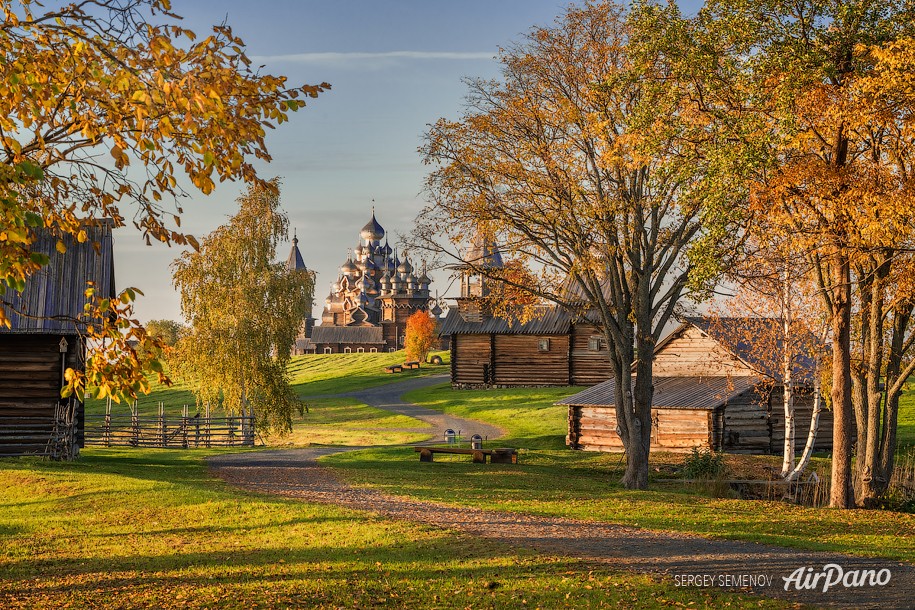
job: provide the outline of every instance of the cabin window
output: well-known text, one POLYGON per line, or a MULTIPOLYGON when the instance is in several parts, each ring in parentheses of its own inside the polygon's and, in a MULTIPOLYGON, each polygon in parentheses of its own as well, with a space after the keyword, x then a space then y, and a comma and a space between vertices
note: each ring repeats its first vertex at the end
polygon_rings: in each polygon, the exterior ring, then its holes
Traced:
POLYGON ((372 347, 374 348, 370 348, 370 353, 377 353, 377 348, 372 347))
POLYGON ((538 350, 541 352, 546 352, 550 351, 550 338, 542 338, 538 340, 538 350))
POLYGON ((600 351, 605 349, 605 342, 603 337, 597 336, 590 336, 588 342, 588 351, 600 351))
POLYGON ((352 351, 351 347, 348 346, 344 348, 343 353, 352 353, 352 351))
POLYGON ((364 351, 365 351, 363 347, 358 347, 356 351, 358 353, 364 353, 364 351))
POLYGON ((325 347, 323 353, 326 354, 331 354, 332 352, 332 348, 330 347, 325 347))

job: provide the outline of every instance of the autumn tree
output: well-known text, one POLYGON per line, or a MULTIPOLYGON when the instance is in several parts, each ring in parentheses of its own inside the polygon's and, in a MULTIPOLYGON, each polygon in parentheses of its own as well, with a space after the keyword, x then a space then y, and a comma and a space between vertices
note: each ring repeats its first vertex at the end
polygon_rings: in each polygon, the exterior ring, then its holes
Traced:
MULTIPOLYGON (((211 193, 217 180, 242 180, 261 184, 252 165, 255 159, 270 160, 264 134, 328 85, 288 87, 285 77, 261 73, 246 56, 244 44, 226 24, 218 25, 202 40, 180 24, 180 17, 171 11, 169 0, 82 0, 51 9, 29 0, 0 0, 4 20, 0 31, 0 143, 0 301, 0 324, 6 323, 4 293, 22 289, 27 278, 48 261, 30 249, 39 227, 85 241, 84 226, 111 218, 118 227, 130 221, 148 241, 197 245, 193 237, 180 231, 184 176, 201 193, 211 193)), ((142 325, 125 316, 120 323, 132 333, 99 338, 106 346, 105 355, 88 359, 87 374, 90 379, 107 378, 130 396, 149 363, 139 358, 133 342, 144 343, 148 338, 142 325), (114 376, 115 370, 129 373, 125 379, 114 376)), ((72 385, 81 390, 86 380, 74 373, 72 385)), ((84 319, 80 321, 88 339, 94 339, 84 319)))
POLYGON ((750 236, 742 243, 741 254, 724 276, 736 290, 721 306, 709 308, 709 328, 717 340, 727 345, 736 353, 742 351, 739 346, 752 346, 752 357, 747 363, 761 378, 765 396, 759 398, 768 402, 772 393, 779 388, 784 427, 781 476, 789 480, 797 479, 809 462, 818 433, 819 421, 823 406, 821 398, 822 353, 826 338, 827 325, 820 306, 817 290, 810 273, 810 266, 805 257, 790 252, 788 240, 780 240, 766 232, 766 223, 761 220, 749 228, 750 236), (811 415, 806 432, 801 458, 796 463, 796 398, 800 392, 811 397, 811 415))
POLYGON ((405 347, 407 360, 425 362, 430 351, 434 348, 437 338, 437 324, 426 311, 418 310, 407 319, 405 330, 405 347))
POLYGON ((160 338, 165 345, 172 347, 177 343, 184 329, 183 325, 176 321, 168 319, 152 319, 145 325, 147 331, 151 336, 160 338))
POLYGON ((720 182, 734 173, 722 171, 718 163, 730 161, 727 155, 709 155, 709 134, 696 126, 676 89, 669 83, 667 66, 638 48, 650 33, 637 31, 625 9, 617 4, 589 2, 583 7, 570 7, 552 27, 536 27, 520 42, 500 52, 502 74, 500 80, 471 80, 464 113, 458 120, 441 119, 429 129, 421 151, 432 168, 426 184, 431 203, 418 218, 417 242, 431 252, 458 260, 466 268, 540 300, 549 301, 598 326, 606 339, 616 394, 617 421, 627 460, 623 485, 641 490, 647 486, 651 421, 653 348, 682 297, 701 291, 728 261, 724 242, 733 236, 734 191, 740 187, 720 182), (500 271, 463 258, 461 245, 476 233, 498 243, 508 262, 500 271))
POLYGON ((289 383, 286 367, 293 345, 313 301, 314 277, 305 270, 287 270, 286 265, 275 262, 276 244, 287 236, 287 218, 279 209, 278 181, 273 181, 266 187, 254 185, 239 200, 240 210, 231 220, 204 238, 198 251, 185 253, 173 263, 175 285, 181 293, 181 310, 190 327, 178 342, 173 355, 174 366, 180 376, 190 383, 200 403, 221 404, 228 413, 253 414, 261 427, 281 431, 290 428, 292 414, 299 402, 289 383))

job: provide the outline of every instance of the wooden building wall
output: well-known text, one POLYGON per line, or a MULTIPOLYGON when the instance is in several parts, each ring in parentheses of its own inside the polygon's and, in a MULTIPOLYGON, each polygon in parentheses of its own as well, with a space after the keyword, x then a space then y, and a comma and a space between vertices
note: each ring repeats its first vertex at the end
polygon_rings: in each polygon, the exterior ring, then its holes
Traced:
POLYGON ((589 342, 592 337, 600 336, 600 331, 595 327, 588 325, 574 324, 571 339, 571 370, 570 374, 571 380, 571 385, 577 385, 590 386, 608 380, 612 375, 607 347, 603 344, 600 350, 596 351, 589 349, 589 342))
MULTIPOLYGON (((712 439, 711 412, 705 409, 652 409, 652 424, 651 449, 661 451, 686 452, 695 447, 704 448, 712 448, 712 439)), ((617 421, 614 407, 594 406, 571 406, 569 412, 569 434, 566 442, 572 448, 585 450, 618 452, 624 449, 616 430, 617 421)))
MULTIPOLYGON (((39 334, 0 334, 0 454, 42 453, 45 449, 48 439, 40 435, 45 431, 50 435, 55 407, 60 399, 62 360, 59 348, 61 335, 39 334), (34 425, 35 437, 23 441, 20 425, 34 425)), ((82 368, 82 356, 77 336, 67 336, 66 367, 82 368)), ((81 404, 77 411, 78 426, 77 441, 82 447, 84 430, 81 404)))
POLYGON ((490 374, 492 363, 491 335, 471 335, 455 335, 451 337, 452 383, 456 385, 482 385, 490 383, 490 374))
POLYGON ((654 375, 661 376, 743 376, 756 374, 745 366, 715 340, 705 335, 697 328, 689 326, 661 346, 655 354, 653 367, 654 375))
POLYGON ((494 352, 493 357, 494 367, 492 380, 495 385, 569 385, 569 337, 565 335, 519 335, 493 335, 494 352), (540 351, 539 345, 542 340, 548 341, 549 347, 548 351, 540 351))
MULTIPOLYGON (((795 448, 798 453, 802 451, 806 444, 813 408, 813 396, 811 391, 795 392, 794 402, 795 410, 795 448)), ((773 454, 782 454, 784 443, 784 412, 782 387, 774 389, 768 402, 769 420, 772 431, 772 437, 770 443, 770 449, 773 454)), ((833 415, 832 411, 824 409, 820 413, 817 437, 814 446, 814 451, 828 451, 832 450, 833 415)))

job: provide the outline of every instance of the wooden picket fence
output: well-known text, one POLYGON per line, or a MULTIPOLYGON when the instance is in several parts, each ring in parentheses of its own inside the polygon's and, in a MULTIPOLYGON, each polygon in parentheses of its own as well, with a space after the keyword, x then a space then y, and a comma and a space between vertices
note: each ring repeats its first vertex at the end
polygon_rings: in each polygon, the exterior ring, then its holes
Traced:
POLYGON ((205 413, 189 414, 188 405, 184 406, 182 416, 166 416, 164 404, 159 403, 157 416, 141 415, 138 405, 134 402, 129 413, 112 413, 109 404, 105 414, 87 414, 85 418, 85 444, 95 446, 126 446, 160 448, 197 448, 243 446, 255 446, 255 420, 250 415, 213 417, 207 408, 205 413))

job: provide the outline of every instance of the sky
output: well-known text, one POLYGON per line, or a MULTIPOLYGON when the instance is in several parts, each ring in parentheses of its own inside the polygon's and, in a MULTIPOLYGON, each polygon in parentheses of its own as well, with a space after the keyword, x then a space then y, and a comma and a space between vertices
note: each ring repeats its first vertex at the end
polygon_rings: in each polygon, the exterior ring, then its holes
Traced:
MULTIPOLYGON (((267 73, 286 75, 291 85, 329 82, 333 88, 291 116, 291 120, 268 133, 267 144, 274 161, 257 166, 261 176, 282 178, 282 206, 297 234, 305 264, 317 273, 314 316, 320 318, 321 307, 348 249, 357 246, 359 230, 370 219, 373 204, 379 221, 392 238, 409 232, 414 218, 424 205, 423 184, 427 171, 417 150, 428 125, 440 118, 458 118, 466 90, 463 78, 498 78, 497 50, 516 41, 534 25, 550 25, 568 4, 561 0, 291 0, 172 0, 172 10, 184 18, 184 25, 203 37, 213 24, 225 22, 245 41, 248 55, 267 73)), ((170 263, 181 254, 181 249, 157 244, 146 246, 137 231, 128 226, 115 233, 116 281, 119 290, 132 285, 145 293, 136 306, 139 319, 181 319, 179 298, 171 283, 170 263)), ((246 189, 242 183, 221 183, 209 197, 189 189, 190 198, 183 201, 182 228, 200 238, 227 221, 237 208, 234 200, 246 189)), ((430 274, 442 297, 450 282, 447 272, 430 274)), ((277 260, 286 260, 291 242, 279 245, 277 260)), ((684 11, 695 10, 696 1, 680 3, 684 11)))

